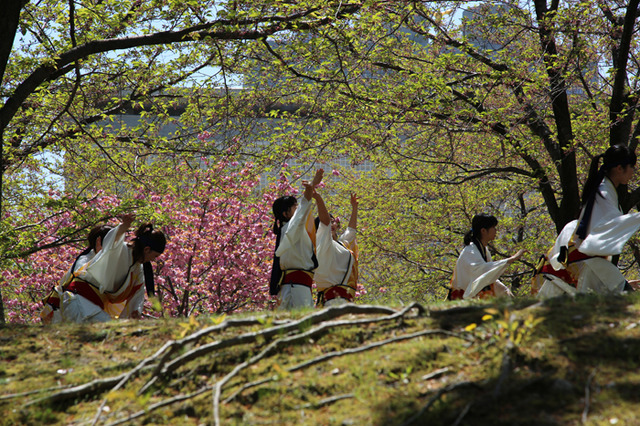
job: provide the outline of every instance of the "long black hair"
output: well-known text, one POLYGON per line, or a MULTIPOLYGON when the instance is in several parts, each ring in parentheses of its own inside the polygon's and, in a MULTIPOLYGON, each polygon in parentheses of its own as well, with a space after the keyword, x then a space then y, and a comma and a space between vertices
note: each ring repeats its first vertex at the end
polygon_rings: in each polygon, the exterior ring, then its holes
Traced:
POLYGON ((630 165, 635 166, 637 159, 636 154, 629 149, 626 145, 619 144, 610 147, 602 154, 595 156, 592 160, 589 171, 588 177, 584 185, 582 195, 582 207, 584 207, 595 195, 599 193, 598 189, 600 184, 611 169, 619 165, 624 167, 630 165), (599 167, 600 159, 603 159, 603 164, 599 167))
POLYGON ((271 273, 270 282, 270 295, 277 295, 279 292, 279 287, 283 276, 283 272, 280 266, 280 262, 279 257, 274 254, 280 243, 282 225, 290 220, 283 215, 294 205, 297 204, 297 199, 292 196, 284 196, 278 198, 273 202, 272 209, 274 216, 273 232, 276 236, 276 242, 275 246, 271 273))
MULTIPOLYGON (((280 197, 273 202, 272 208, 273 214, 275 219, 273 229, 274 234, 279 237, 282 226, 283 223, 288 222, 289 218, 287 218, 283 215, 294 205, 297 204, 297 199, 292 196, 284 196, 280 197)), ((276 244, 277 248, 279 240, 276 244)))
POLYGON ((591 215, 596 196, 601 195, 599 189, 600 184, 613 168, 619 165, 624 167, 629 166, 635 166, 637 159, 636 154, 629 149, 626 145, 618 144, 608 148, 605 153, 595 156, 592 160, 590 167, 588 176, 583 188, 581 206, 585 211, 576 230, 576 235, 582 239, 586 238, 588 227, 591 219, 591 215), (603 162, 601 166, 599 165, 601 158, 603 162))
MULTIPOLYGON (((149 246, 151 250, 161 253, 164 251, 166 244, 166 238, 163 232, 158 230, 154 230, 152 223, 146 223, 139 226, 135 233, 135 237, 133 241, 132 249, 133 263, 144 260, 144 248, 149 246)), ((150 262, 143 262, 143 268, 146 291, 149 296, 155 295, 155 287, 152 266, 150 262)))
POLYGON ((464 241, 465 246, 474 243, 478 248, 484 260, 487 261, 485 250, 480 241, 481 229, 489 229, 497 225, 498 221, 495 216, 485 213, 475 214, 472 220, 472 229, 465 234, 464 241))

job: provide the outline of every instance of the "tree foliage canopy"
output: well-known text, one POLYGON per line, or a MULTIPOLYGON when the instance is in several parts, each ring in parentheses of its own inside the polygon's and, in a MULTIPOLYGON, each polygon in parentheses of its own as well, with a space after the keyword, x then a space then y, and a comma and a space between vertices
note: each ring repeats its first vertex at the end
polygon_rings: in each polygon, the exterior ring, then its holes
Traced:
MULTIPOLYGON (((134 187, 160 191, 176 186, 175 171, 185 161, 197 166, 203 158, 234 156, 253 161, 259 171, 274 175, 286 161, 303 173, 320 163, 331 167, 339 160, 346 165, 329 184, 331 202, 338 211, 350 190, 362 194, 361 246, 363 278, 371 287, 368 297, 441 297, 472 214, 485 210, 499 215, 502 234, 494 249, 498 256, 510 254, 516 241, 530 249, 528 264, 579 211, 580 186, 590 159, 608 146, 622 142, 636 149, 640 126, 636 111, 638 104, 638 1, 506 1, 498 3, 399 0, 375 1, 195 1, 145 0, 39 1, 9 0, 0 24, 3 32, 0 45, 0 119, 3 227, 0 233, 3 260, 41 249, 38 241, 5 219, 50 202, 50 182, 35 177, 60 175, 70 196, 58 202, 60 210, 71 209, 100 189, 126 200, 134 187), (141 121, 127 122, 121 117, 128 113, 140 114, 141 121), (362 164, 372 164, 375 170, 363 173, 362 164), (397 288, 398 276, 409 285, 397 288)), ((87 223, 83 218, 58 239, 59 244, 70 242, 87 223)), ((634 207, 640 195, 635 189, 622 198, 625 210, 634 207)), ((516 285, 525 266, 513 272, 516 285)))

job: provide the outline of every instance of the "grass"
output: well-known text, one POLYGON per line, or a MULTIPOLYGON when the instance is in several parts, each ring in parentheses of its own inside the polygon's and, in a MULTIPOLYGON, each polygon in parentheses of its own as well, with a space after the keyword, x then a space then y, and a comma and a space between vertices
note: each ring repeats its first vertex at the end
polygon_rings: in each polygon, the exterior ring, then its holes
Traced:
POLYGON ((614 298, 590 295, 539 302, 522 298, 513 301, 440 303, 428 306, 422 315, 417 309, 390 321, 370 321, 388 316, 381 313, 348 313, 312 323, 310 317, 315 311, 288 313, 263 312, 222 318, 172 319, 115 322, 96 325, 8 325, 0 328, 0 424, 110 424, 119 420, 127 424, 199 425, 215 423, 212 386, 241 363, 248 363, 222 387, 218 416, 221 424, 384 425, 424 424, 495 425, 640 425, 640 294, 614 298), (127 373, 169 341, 179 339, 218 324, 215 330, 166 354, 169 362, 195 350, 218 344, 217 350, 197 355, 160 375, 150 387, 144 388, 155 370, 143 369, 120 390, 85 391, 70 398, 59 397, 62 388, 127 373), (241 343, 238 338, 308 317, 293 329, 241 343), (154 403, 204 390, 201 394, 155 409, 154 403), (318 357, 338 352, 352 351, 306 366, 294 367, 318 357), (231 324, 235 320, 259 318, 250 324, 231 324), (265 382, 242 390, 240 386, 260 380, 265 382), (282 343, 271 352, 265 349, 276 340, 282 343), (125 417, 140 411, 143 415, 130 421, 125 417), (253 359, 265 350, 263 358, 253 359))

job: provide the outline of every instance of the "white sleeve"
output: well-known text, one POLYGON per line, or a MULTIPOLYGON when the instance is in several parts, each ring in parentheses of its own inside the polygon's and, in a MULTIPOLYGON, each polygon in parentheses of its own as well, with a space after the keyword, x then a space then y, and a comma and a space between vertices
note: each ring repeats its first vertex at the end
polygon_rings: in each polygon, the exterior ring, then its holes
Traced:
POLYGON ((85 267, 78 271, 79 277, 86 280, 99 287, 100 292, 112 291, 120 286, 127 277, 128 270, 132 262, 132 258, 131 251, 124 241, 125 237, 124 232, 116 241, 117 232, 122 225, 119 225, 108 232, 104 239, 102 249, 85 267))
POLYGON ((351 246, 355 240, 356 239, 357 231, 351 227, 347 227, 347 228, 344 233, 340 236, 339 240, 346 246, 351 246))
POLYGON ((504 259, 499 261, 485 261, 482 256, 478 248, 474 244, 464 248, 456 263, 456 273, 455 271, 456 285, 460 288, 465 288, 463 298, 469 298, 473 297, 486 286, 491 284, 499 278, 508 266, 508 259, 504 259))
POLYGON ((307 217, 310 212, 312 203, 304 197, 302 197, 299 207, 295 210, 294 214, 288 223, 281 237, 280 243, 274 255, 281 257, 283 253, 293 247, 300 238, 301 233, 306 232, 306 223, 307 217))
POLYGON ((629 239, 635 233, 640 229, 640 213, 633 213, 616 217, 605 222, 601 222, 592 227, 589 233, 585 239, 579 246, 580 252, 592 256, 607 256, 616 255, 621 253, 624 245, 629 239))
POLYGON ((331 232, 331 228, 327 226, 320 222, 316 236, 316 254, 318 259, 319 267, 326 263, 329 258, 332 254, 333 242, 331 232))

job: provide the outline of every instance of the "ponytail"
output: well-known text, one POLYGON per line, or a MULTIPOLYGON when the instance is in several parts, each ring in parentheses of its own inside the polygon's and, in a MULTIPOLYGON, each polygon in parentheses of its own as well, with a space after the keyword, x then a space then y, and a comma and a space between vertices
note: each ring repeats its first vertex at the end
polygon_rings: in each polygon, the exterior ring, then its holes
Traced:
POLYGON ((472 229, 466 233, 463 238, 464 245, 466 246, 472 243, 475 238, 474 237, 473 229, 472 229))
MULTIPOLYGON (((161 253, 164 251, 166 244, 166 238, 162 231, 154 230, 152 223, 145 223, 138 228, 135 233, 136 236, 133 241, 132 254, 134 263, 144 259, 144 248, 149 246, 151 250, 161 253)), ((150 262, 143 262, 143 270, 146 290, 149 297, 155 295, 155 287, 152 266, 150 262)))
POLYGON ((600 184, 611 169, 619 165, 625 167, 629 165, 635 166, 637 159, 636 154, 629 149, 627 145, 618 144, 610 147, 602 154, 595 156, 592 160, 587 179, 583 188, 582 203, 582 207, 586 206, 590 199, 594 197, 599 192, 598 189, 600 184), (602 166, 598 167, 600 159, 604 159, 602 166))
POLYGON ((627 145, 618 144, 610 147, 602 154, 598 155, 593 158, 589 169, 589 173, 584 185, 581 202, 581 208, 585 210, 576 231, 576 235, 582 239, 586 238, 596 195, 600 194, 599 187, 602 182, 612 168, 619 166, 635 166, 637 159, 635 153, 630 151, 627 145), (599 167, 600 159, 603 159, 603 164, 599 167))
POLYGON ((484 247, 480 241, 481 229, 488 229, 497 225, 498 221, 496 217, 492 215, 484 213, 480 213, 475 215, 472 219, 472 229, 465 234, 464 241, 465 246, 474 243, 479 250, 484 260, 487 261, 486 253, 484 247))
POLYGON ((591 198, 594 197, 598 190, 600 184, 603 180, 606 174, 606 171, 604 167, 599 167, 600 159, 604 158, 604 154, 601 154, 594 157, 591 162, 587 179, 584 184, 581 203, 583 208, 591 198))

